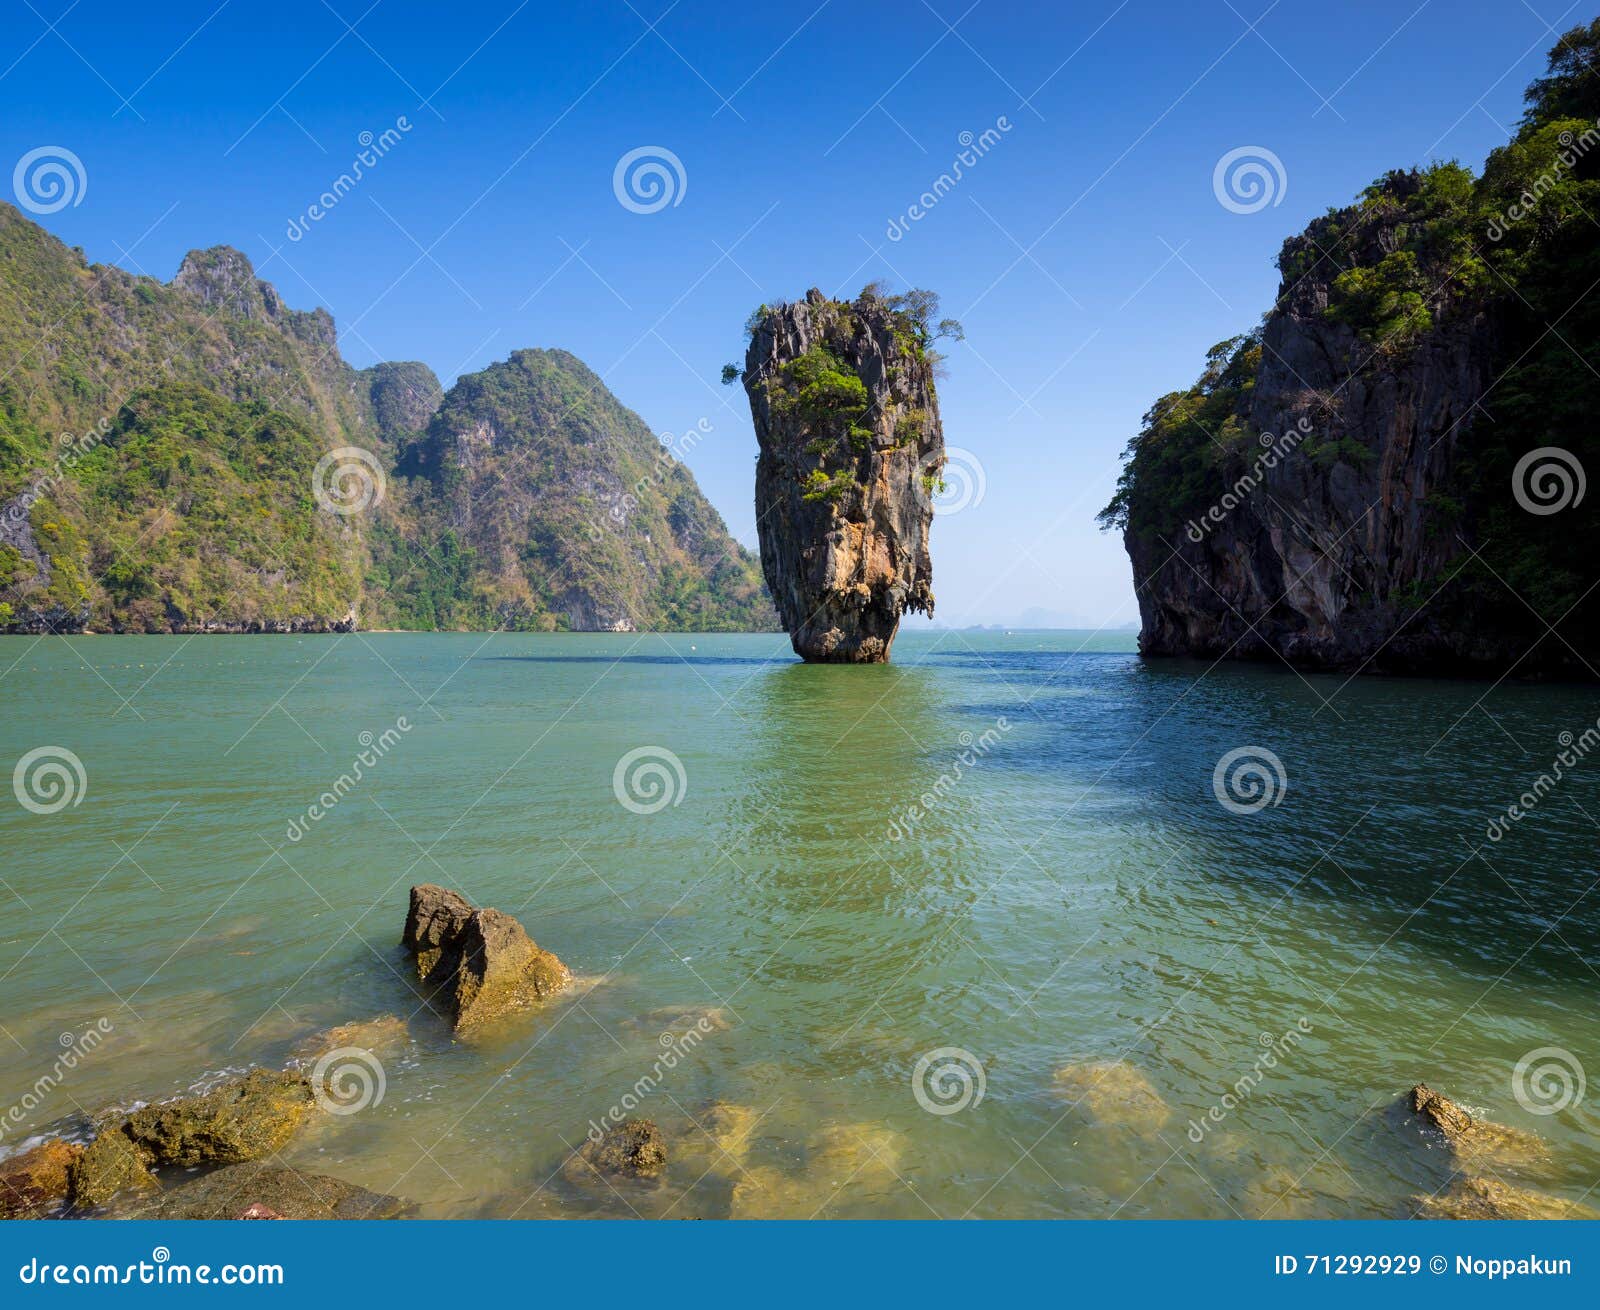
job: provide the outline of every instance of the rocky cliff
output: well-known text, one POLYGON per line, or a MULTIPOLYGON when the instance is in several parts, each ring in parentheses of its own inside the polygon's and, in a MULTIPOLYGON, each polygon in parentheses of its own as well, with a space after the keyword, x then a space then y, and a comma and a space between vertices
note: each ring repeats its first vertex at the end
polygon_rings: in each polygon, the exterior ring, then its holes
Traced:
POLYGON ((1583 473, 1600 455, 1591 431, 1600 378, 1584 361, 1600 357, 1600 316, 1580 294, 1600 276, 1600 233, 1586 217, 1600 197, 1600 91, 1583 81, 1584 53, 1600 45, 1599 24, 1569 33, 1552 56, 1552 76, 1529 89, 1530 108, 1516 139, 1491 157, 1480 179, 1456 163, 1386 175, 1350 207, 1329 212, 1283 246, 1279 297, 1259 330, 1216 346, 1196 386, 1158 399, 1129 448, 1127 470, 1101 521, 1122 529, 1135 574, 1143 654, 1270 660, 1337 669, 1593 676, 1600 663, 1600 618, 1583 473))
POLYGON ((0 204, 0 631, 324 631, 357 628, 774 628, 752 555, 734 541, 689 474, 585 367, 564 352, 524 352, 445 391, 425 363, 388 363, 357 371, 342 359, 328 311, 291 309, 241 252, 224 246, 189 253, 170 284, 86 261, 9 205, 0 204))
POLYGON ((933 492, 945 459, 927 322, 870 289, 854 302, 834 301, 813 288, 802 302, 762 308, 753 317, 743 376, 759 444, 755 507, 766 583, 797 654, 809 661, 867 663, 887 661, 903 613, 910 610, 932 614, 934 603, 929 538, 933 492))

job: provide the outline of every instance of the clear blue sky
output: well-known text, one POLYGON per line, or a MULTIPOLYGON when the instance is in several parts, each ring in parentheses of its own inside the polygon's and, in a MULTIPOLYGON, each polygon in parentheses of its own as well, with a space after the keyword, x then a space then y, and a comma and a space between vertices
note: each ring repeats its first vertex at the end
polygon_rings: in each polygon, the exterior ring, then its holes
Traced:
POLYGON ((936 521, 932 546, 942 622, 1008 621, 1032 605, 1102 624, 1135 618, 1127 560, 1092 521, 1112 490, 1120 450, 1155 396, 1191 382, 1209 344, 1252 326, 1273 297, 1280 241, 1387 169, 1452 156, 1474 165, 1506 135, 1556 33, 1593 16, 1596 3, 1497 1, 1113 0, 1027 5, 965 0, 759 5, 660 0, 426 5, 380 0, 108 4, 93 0, 0 0, 0 185, 27 150, 59 144, 81 157, 89 180, 81 203, 40 220, 91 257, 170 279, 186 249, 226 242, 245 250, 295 307, 327 306, 351 362, 422 358, 447 381, 525 346, 564 346, 585 360, 658 432, 712 425, 688 462, 736 534, 753 545, 753 435, 741 391, 717 385, 719 365, 742 354, 741 325, 752 306, 819 287, 850 295, 874 277, 934 288, 968 329, 941 390, 947 442, 975 453, 986 479, 982 503, 936 521), (679 203, 646 215, 625 209, 612 190, 616 161, 637 146, 664 146, 681 160, 687 182, 679 203), (1212 169, 1225 153, 1247 145, 1273 151, 1288 178, 1277 204, 1240 215, 1217 202, 1212 169), (413 127, 333 211, 292 244, 284 230, 352 162, 362 132, 380 133, 404 114, 413 127), (982 133, 1004 115, 1012 129, 898 242, 885 231, 949 167, 963 133, 982 133))

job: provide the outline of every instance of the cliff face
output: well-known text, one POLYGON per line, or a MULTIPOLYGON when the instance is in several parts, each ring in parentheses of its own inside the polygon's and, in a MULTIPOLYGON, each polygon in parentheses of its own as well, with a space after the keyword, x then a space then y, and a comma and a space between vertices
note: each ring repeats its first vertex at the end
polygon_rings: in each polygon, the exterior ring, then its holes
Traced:
POLYGON ((359 372, 342 359, 330 314, 289 308, 243 253, 224 246, 189 253, 171 283, 92 265, 9 205, 0 203, 0 632, 345 631, 357 626, 416 628, 773 628, 752 557, 734 542, 689 475, 585 367, 564 352, 532 352, 460 381, 447 397, 425 363, 384 363, 359 372), (355 512, 323 495, 330 487, 356 492, 355 512))
POLYGON ((944 444, 930 356, 922 332, 911 318, 868 292, 853 303, 832 301, 813 288, 804 301, 758 312, 742 373, 759 443, 755 508, 766 584, 797 654, 809 661, 867 663, 887 661, 903 612, 934 613, 929 546, 933 491, 944 462, 944 444))
MULTIPOLYGON (((1125 532, 1142 617, 1141 650, 1148 655, 1259 658, 1276 651, 1294 664, 1352 668, 1373 657, 1389 668, 1496 662, 1507 657, 1503 642, 1480 624, 1462 625, 1454 605, 1419 609, 1470 548, 1449 497, 1459 453, 1472 434, 1476 404, 1489 385, 1494 323, 1481 306, 1436 290, 1425 307, 1436 325, 1401 349, 1375 343, 1330 311, 1340 266, 1320 254, 1338 244, 1350 265, 1375 266, 1399 249, 1405 208, 1400 204, 1343 212, 1318 221, 1284 247, 1280 298, 1260 334, 1253 379, 1243 379, 1233 407, 1240 433, 1217 447, 1218 473, 1204 508, 1158 532, 1136 516, 1125 532)), ((1448 270, 1423 265, 1420 278, 1436 289, 1448 270)), ((1402 175, 1389 183, 1397 202, 1414 183, 1402 175)))

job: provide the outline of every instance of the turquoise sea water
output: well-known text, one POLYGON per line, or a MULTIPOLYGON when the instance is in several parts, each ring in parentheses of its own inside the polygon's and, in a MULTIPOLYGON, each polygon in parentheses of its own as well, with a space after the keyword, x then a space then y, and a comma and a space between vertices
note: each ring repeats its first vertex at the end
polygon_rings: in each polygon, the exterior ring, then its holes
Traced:
POLYGON ((1600 762, 1579 762, 1496 842, 1485 830, 1600 714, 1593 688, 1298 675, 1283 668, 1139 662, 1129 634, 922 632, 904 633, 887 668, 796 665, 782 636, 499 635, 9 639, 0 644, 0 777, 43 747, 18 786, 38 809, 61 800, 39 767, 73 756, 57 779, 77 802, 40 814, 0 789, 0 1100, 8 1144, 61 1117, 174 1093, 225 1070, 278 1062, 312 1030, 392 1013, 409 1019, 410 1042, 382 1053, 383 1099, 353 1114, 323 1116, 285 1151, 285 1160, 415 1200, 423 1216, 1386 1216, 1446 1183, 1450 1165, 1388 1108, 1417 1080, 1551 1142, 1552 1161, 1512 1180, 1576 1201, 1600 1178, 1599 1114, 1549 1075, 1600 1063, 1600 903, 1595 888, 1600 762), (514 914, 582 979, 576 993, 465 1045, 420 1001, 398 943, 410 885, 425 880, 514 914), (672 1160, 664 1182, 593 1188, 563 1177, 562 1160, 629 1093, 667 1135, 672 1160), (1247 747, 1277 803, 1213 782, 1218 760, 1247 747), (112 1036, 41 1094, 63 1039, 104 1020, 112 1036))

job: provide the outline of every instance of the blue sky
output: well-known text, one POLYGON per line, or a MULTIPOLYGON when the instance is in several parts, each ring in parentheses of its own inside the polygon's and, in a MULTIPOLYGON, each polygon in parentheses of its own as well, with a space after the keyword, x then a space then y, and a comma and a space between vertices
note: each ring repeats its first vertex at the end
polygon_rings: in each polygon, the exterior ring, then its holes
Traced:
POLYGON ((711 427, 687 461, 738 537, 753 545, 753 434, 741 391, 716 384, 721 363, 742 356, 741 325, 752 306, 818 287, 851 295, 872 278, 936 289, 967 328, 941 391, 947 443, 970 452, 982 469, 983 499, 935 522, 932 542, 941 622, 1010 622, 1032 605, 1097 625, 1135 619, 1129 568, 1119 543, 1092 522, 1113 488, 1120 450, 1155 397, 1192 381, 1210 344, 1255 324, 1277 287, 1273 259, 1283 239, 1390 168, 1452 157, 1474 165, 1506 136, 1555 36, 1600 6, 1551 0, 1349 2, 1109 0, 1053 5, 960 0, 743 6, 690 0, 598 0, 580 5, 327 0, 143 5, 0 0, 0 165, 45 144, 72 150, 89 179, 80 203, 39 220, 94 259, 170 279, 186 249, 224 243, 242 248, 295 307, 327 306, 351 362, 422 358, 448 380, 526 346, 563 346, 582 358, 659 433, 711 427), (620 158, 641 146, 662 147, 682 162, 678 203, 640 214, 619 203, 612 176, 620 158), (1283 165, 1273 204, 1242 214, 1220 204, 1212 186, 1217 160, 1242 146, 1269 150, 1283 165), (354 160, 363 133, 380 134, 403 116, 411 126, 351 193, 295 242, 285 230, 354 160), (897 241, 886 230, 952 163, 965 133, 980 134, 1005 119, 1011 128, 897 241))

